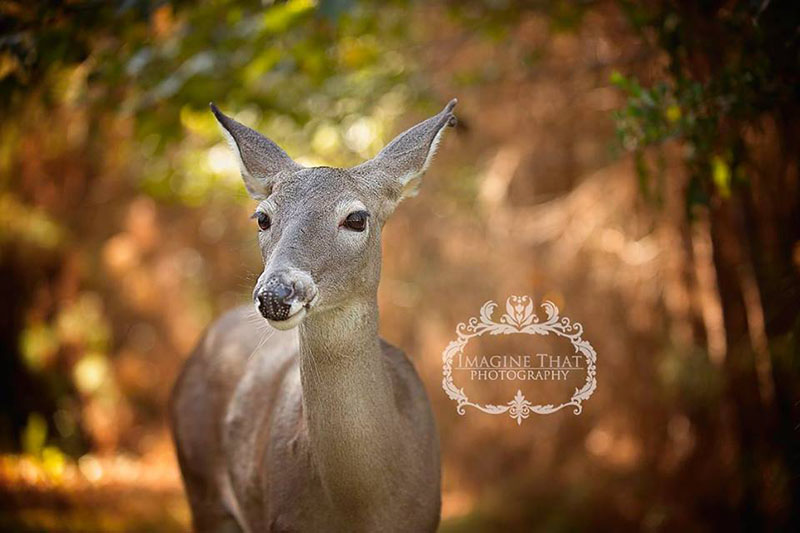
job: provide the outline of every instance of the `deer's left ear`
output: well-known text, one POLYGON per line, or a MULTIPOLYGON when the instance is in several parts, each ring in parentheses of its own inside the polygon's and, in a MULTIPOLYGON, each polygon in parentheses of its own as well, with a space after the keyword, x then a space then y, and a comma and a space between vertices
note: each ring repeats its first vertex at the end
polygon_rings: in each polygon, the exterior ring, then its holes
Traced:
POLYGON ((372 185, 380 188, 381 192, 387 199, 392 209, 403 199, 417 194, 422 175, 430 165, 445 128, 456 126, 456 118, 452 111, 458 100, 453 98, 440 113, 416 125, 399 135, 387 145, 372 159, 352 169, 351 172, 372 185))

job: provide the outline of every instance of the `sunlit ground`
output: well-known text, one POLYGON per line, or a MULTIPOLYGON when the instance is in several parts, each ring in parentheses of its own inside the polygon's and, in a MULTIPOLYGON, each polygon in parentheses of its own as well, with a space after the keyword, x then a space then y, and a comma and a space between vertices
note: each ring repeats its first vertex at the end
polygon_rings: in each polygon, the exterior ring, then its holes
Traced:
POLYGON ((0 529, 7 531, 185 531, 189 528, 190 516, 183 494, 178 470, 168 438, 166 434, 150 452, 138 457, 123 455, 99 456, 87 453, 76 461, 62 455, 55 449, 45 449, 38 457, 30 454, 0 456, 0 529))
MULTIPOLYGON (((89 453, 74 461, 54 448, 45 448, 39 455, 25 454, 5 454, 0 456, 0 531, 95 531, 112 532, 153 531, 164 532, 190 530, 190 515, 181 484, 179 472, 168 436, 163 434, 151 451, 141 456, 121 455, 98 456, 89 453)), ((465 492, 444 492, 443 499, 442 530, 460 530, 472 507, 472 497, 465 492)))

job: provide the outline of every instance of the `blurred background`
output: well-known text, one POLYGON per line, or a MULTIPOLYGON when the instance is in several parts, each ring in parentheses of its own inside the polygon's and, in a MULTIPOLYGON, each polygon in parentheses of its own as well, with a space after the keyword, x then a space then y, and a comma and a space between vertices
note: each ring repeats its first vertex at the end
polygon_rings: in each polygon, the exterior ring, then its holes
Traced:
POLYGON ((253 1, 0 1, 0 529, 15 531, 185 531, 190 520, 165 422, 165 401, 182 362, 211 319, 246 301, 261 267, 251 209, 236 166, 207 107, 209 101, 271 137, 303 164, 351 165, 373 155, 397 133, 458 97, 459 127, 448 132, 417 198, 405 202, 386 226, 380 299, 382 336, 408 352, 428 388, 443 442, 443 532, 619 530, 800 530, 800 177, 800 3, 787 1, 463 0, 442 2, 325 0, 253 1), (598 388, 579 417, 567 410, 517 423, 471 410, 461 417, 441 389, 441 353, 455 332, 488 298, 502 302, 512 293, 553 300, 565 315, 581 323, 598 354, 598 388))

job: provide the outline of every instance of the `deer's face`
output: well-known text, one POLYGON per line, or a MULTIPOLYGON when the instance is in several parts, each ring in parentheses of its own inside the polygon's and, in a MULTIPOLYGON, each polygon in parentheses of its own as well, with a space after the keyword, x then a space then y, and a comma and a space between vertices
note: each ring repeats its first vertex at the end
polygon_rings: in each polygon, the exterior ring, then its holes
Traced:
POLYGON ((300 324, 309 313, 323 312, 375 294, 380 277, 381 227, 402 198, 415 194, 421 177, 429 164, 445 126, 454 124, 453 100, 443 111, 398 136, 373 159, 353 168, 343 169, 325 167, 305 168, 297 164, 273 142, 212 108, 238 158, 247 190, 259 202, 253 216, 265 267, 253 291, 254 306, 277 329, 288 329, 300 324))
POLYGON ((254 214, 265 268, 253 291, 254 302, 259 312, 275 326, 282 329, 292 327, 301 321, 308 312, 316 312, 343 305, 353 298, 360 298, 376 291, 380 272, 381 201, 348 170, 321 167, 300 170, 276 185, 269 197, 260 202, 254 214))

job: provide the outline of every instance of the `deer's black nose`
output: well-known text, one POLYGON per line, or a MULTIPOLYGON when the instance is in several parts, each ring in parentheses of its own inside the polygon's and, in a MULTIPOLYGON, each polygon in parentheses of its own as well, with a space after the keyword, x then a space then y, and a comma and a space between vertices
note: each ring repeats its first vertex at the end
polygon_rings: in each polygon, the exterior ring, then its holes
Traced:
POLYGON ((278 275, 270 277, 258 293, 257 298, 259 310, 265 318, 278 321, 288 319, 291 307, 291 301, 295 293, 294 283, 283 279, 278 275))

